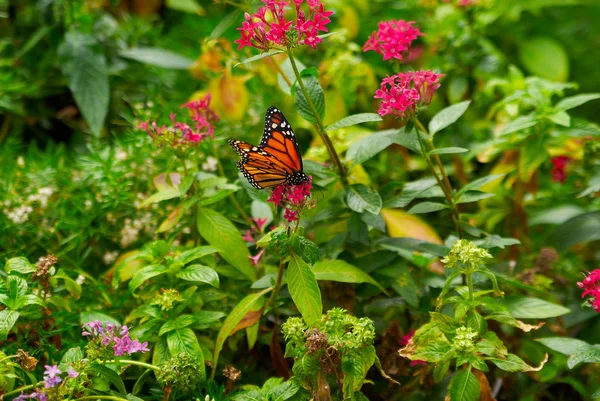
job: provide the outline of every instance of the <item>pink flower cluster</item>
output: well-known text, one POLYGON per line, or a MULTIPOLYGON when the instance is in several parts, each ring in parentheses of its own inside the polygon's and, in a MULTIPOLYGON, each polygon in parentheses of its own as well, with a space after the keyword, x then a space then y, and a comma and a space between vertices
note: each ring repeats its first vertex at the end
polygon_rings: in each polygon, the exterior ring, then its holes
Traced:
MULTIPOLYGON (((59 376, 64 373, 59 369, 57 365, 45 365, 45 370, 43 376, 45 384, 44 388, 49 389, 55 387, 64 380, 59 376)), ((21 393, 14 401, 36 400, 41 401, 47 401, 48 398, 46 393, 36 391, 29 394, 21 393)), ((67 375, 65 379, 77 378, 79 376, 79 372, 72 368, 68 368, 67 375)))
POLYGON ((296 221, 299 219, 298 214, 304 209, 312 207, 314 203, 310 200, 312 185, 312 177, 309 176, 308 181, 298 185, 291 185, 285 184, 275 187, 270 197, 267 201, 272 203, 276 206, 283 206, 285 209, 284 218, 289 222, 296 221))
MULTIPOLYGON (((404 347, 408 344, 413 337, 414 337, 415 331, 413 331, 415 330, 411 331, 407 334, 402 336, 401 344, 400 345, 404 347)), ((424 365, 428 364, 424 361, 420 360, 415 360, 411 361, 410 366, 424 365)))
POLYGON ((156 122, 145 121, 140 124, 140 128, 145 130, 151 138, 161 146, 166 144, 172 147, 190 146, 194 146, 208 137, 214 138, 214 127, 219 122, 219 117, 210 107, 211 96, 209 92, 203 99, 185 103, 180 107, 188 109, 192 122, 191 126, 186 123, 176 121, 176 114, 172 113, 169 115, 172 125, 168 127, 166 125, 158 126, 156 122))
POLYGON ((440 86, 438 80, 445 74, 438 74, 428 70, 422 70, 414 72, 400 73, 393 76, 384 78, 374 97, 382 100, 378 113, 382 116, 390 114, 402 118, 410 118, 417 114, 419 106, 425 105, 429 105, 435 92, 440 86))
POLYGON ((566 181, 567 175, 565 170, 567 165, 572 159, 567 156, 558 156, 551 159, 551 162, 553 166, 551 170, 552 180, 555 182, 563 183, 566 181))
POLYGON ((384 61, 393 58, 399 60, 405 59, 409 54, 412 42, 416 40, 419 36, 425 36, 418 28, 413 26, 414 21, 407 22, 402 19, 397 21, 390 21, 380 22, 377 31, 373 32, 363 47, 364 52, 371 50, 383 55, 384 61))
POLYGON ((87 323, 83 326, 84 330, 81 336, 90 336, 94 339, 100 339, 100 344, 106 347, 111 346, 114 352, 114 356, 121 356, 126 353, 130 355, 137 352, 147 352, 149 351, 147 342, 140 343, 137 339, 133 341, 130 337, 127 325, 121 326, 114 325, 108 322, 104 323, 104 324, 97 320, 93 321, 94 322, 87 323))
POLYGON ((241 31, 241 38, 234 42, 239 44, 238 50, 246 46, 253 47, 266 51, 275 46, 292 47, 302 44, 308 45, 315 49, 317 44, 322 41, 318 36, 319 31, 328 32, 326 25, 332 21, 328 18, 334 13, 330 11, 325 11, 321 0, 306 0, 309 8, 308 13, 300 9, 304 0, 293 0, 296 10, 296 17, 295 21, 285 19, 285 9, 291 1, 279 0, 262 0, 264 6, 259 7, 258 11, 253 14, 246 13, 242 27, 237 29, 241 31))
MULTIPOLYGON (((253 218, 254 225, 241 237, 244 241, 252 243, 256 243, 254 236, 255 235, 264 233, 264 227, 267 222, 267 218, 253 218)), ((252 261, 253 265, 257 265, 265 249, 262 249, 258 254, 253 256, 249 256, 249 259, 252 261)))
POLYGON ((582 298, 589 296, 588 302, 595 311, 600 313, 600 269, 596 269, 590 273, 582 282, 578 282, 577 284, 583 291, 582 298))

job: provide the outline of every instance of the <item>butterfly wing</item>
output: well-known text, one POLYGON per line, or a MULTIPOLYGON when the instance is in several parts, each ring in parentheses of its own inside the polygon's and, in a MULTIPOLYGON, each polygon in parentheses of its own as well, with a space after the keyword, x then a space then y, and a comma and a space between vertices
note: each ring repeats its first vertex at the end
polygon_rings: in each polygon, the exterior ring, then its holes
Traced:
POLYGON ((265 117, 265 123, 263 136, 261 140, 260 147, 278 160, 283 165, 291 169, 295 173, 303 171, 302 159, 295 135, 291 126, 281 111, 273 106, 268 108, 265 117))
POLYGON ((238 161, 237 166, 252 186, 259 189, 275 186, 286 183, 289 174, 292 174, 292 170, 279 162, 276 158, 260 148, 239 140, 230 140, 229 143, 242 158, 238 161))

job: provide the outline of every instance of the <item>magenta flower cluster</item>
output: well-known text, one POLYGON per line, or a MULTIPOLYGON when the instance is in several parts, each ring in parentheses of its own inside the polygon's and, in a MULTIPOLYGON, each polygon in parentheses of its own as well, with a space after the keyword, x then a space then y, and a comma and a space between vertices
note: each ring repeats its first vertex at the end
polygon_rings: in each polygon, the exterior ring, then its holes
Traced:
MULTIPOLYGON (((254 236, 257 235, 262 235, 264 232, 264 227, 268 220, 265 218, 253 218, 254 225, 252 225, 251 229, 246 232, 242 237, 244 241, 252 243, 256 243, 254 236)), ((256 255, 250 255, 249 258, 252 261, 253 265, 257 265, 261 257, 264 252, 264 248, 256 255)))
POLYGON ((588 301, 590 305, 595 311, 600 313, 600 269, 596 269, 588 274, 586 278, 582 282, 578 282, 577 285, 583 290, 582 294, 582 298, 589 297, 588 301))
POLYGON ((301 44, 308 45, 316 49, 316 45, 322 41, 318 36, 319 32, 328 32, 326 25, 332 22, 329 18, 334 12, 325 10, 321 0, 306 0, 308 7, 308 13, 301 9, 304 0, 293 0, 296 10, 296 20, 285 20, 285 10, 291 1, 279 0, 262 0, 264 6, 259 7, 258 11, 253 14, 246 13, 241 28, 237 29, 241 31, 241 38, 234 42, 239 44, 238 50, 247 46, 266 51, 276 46, 293 47, 301 44))
POLYGON ((438 74, 428 70, 422 70, 414 72, 399 73, 390 77, 384 78, 379 89, 376 91, 375 98, 382 100, 378 113, 382 116, 389 115, 393 115, 400 118, 411 118, 417 114, 419 106, 429 105, 435 92, 440 87, 439 80, 445 74, 438 74))
POLYGON ((209 136, 214 139, 214 129, 219 120, 219 115, 210 108, 211 96, 209 92, 203 99, 197 100, 183 104, 181 107, 188 109, 192 122, 191 126, 187 123, 176 121, 176 114, 172 113, 169 115, 171 122, 171 126, 163 125, 159 127, 156 122, 145 121, 140 124, 140 128, 145 130, 152 139, 160 145, 167 144, 173 147, 184 146, 193 146, 204 140, 209 136))
POLYGON ((108 322, 104 323, 97 320, 88 323, 83 326, 84 330, 82 334, 84 336, 90 336, 94 339, 100 339, 100 344, 106 347, 112 347, 115 356, 122 356, 126 354, 130 355, 137 352, 147 352, 149 351, 147 342, 140 343, 139 340, 132 340, 130 337, 129 330, 126 325, 120 326, 114 325, 108 322))
POLYGON ((308 207, 312 207, 312 203, 310 200, 312 185, 312 177, 309 177, 308 181, 298 185, 289 185, 285 184, 275 187, 268 201, 273 203, 276 206, 283 206, 285 209, 284 217, 288 222, 297 221, 299 212, 308 207))
POLYGON ((373 32, 363 47, 364 52, 371 50, 383 55, 383 60, 395 59, 402 60, 408 56, 412 43, 420 36, 425 36, 417 27, 413 26, 414 21, 407 22, 402 19, 397 21, 383 21, 379 23, 378 30, 373 32))

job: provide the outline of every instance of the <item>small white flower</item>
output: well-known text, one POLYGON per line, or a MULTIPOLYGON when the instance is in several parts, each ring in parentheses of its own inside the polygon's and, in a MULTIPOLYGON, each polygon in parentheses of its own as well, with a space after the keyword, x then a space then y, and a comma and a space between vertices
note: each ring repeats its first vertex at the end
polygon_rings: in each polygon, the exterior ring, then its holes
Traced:
POLYGON ((5 210, 5 213, 9 220, 16 224, 21 224, 27 221, 30 213, 34 210, 31 206, 23 205, 19 207, 12 210, 5 210))
POLYGON ((17 159, 17 165, 22 168, 25 166, 25 162, 23 157, 21 156, 20 155, 17 159))
POLYGON ((85 276, 84 276, 81 274, 79 274, 75 281, 77 281, 75 282, 81 286, 85 280, 85 276))
POLYGON ((117 258, 119 254, 119 252, 117 251, 112 251, 104 254, 103 258, 103 262, 107 265, 112 265, 117 258))
POLYGON ((93 201, 89 199, 87 199, 86 201, 85 199, 84 205, 86 210, 90 210, 91 209, 93 205, 93 201))
POLYGON ((218 160, 210 155, 202 165, 202 169, 206 171, 216 171, 218 166, 218 160))
POLYGON ((127 152, 123 151, 124 150, 120 150, 116 152, 115 157, 116 159, 121 161, 126 160, 128 155, 127 152))

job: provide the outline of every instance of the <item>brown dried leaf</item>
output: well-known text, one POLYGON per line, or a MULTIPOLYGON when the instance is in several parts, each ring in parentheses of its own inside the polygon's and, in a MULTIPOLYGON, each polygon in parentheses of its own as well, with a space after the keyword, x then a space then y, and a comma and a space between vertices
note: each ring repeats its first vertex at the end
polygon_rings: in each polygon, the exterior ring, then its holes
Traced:
POLYGON ((252 326, 256 324, 260 319, 262 315, 263 308, 256 311, 249 311, 240 321, 234 328, 231 332, 230 336, 241 330, 252 326))
POLYGON ((489 382, 487 378, 484 373, 478 370, 473 370, 473 372, 477 378, 479 382, 480 386, 480 397, 479 401, 495 401, 497 400, 493 397, 489 382))

